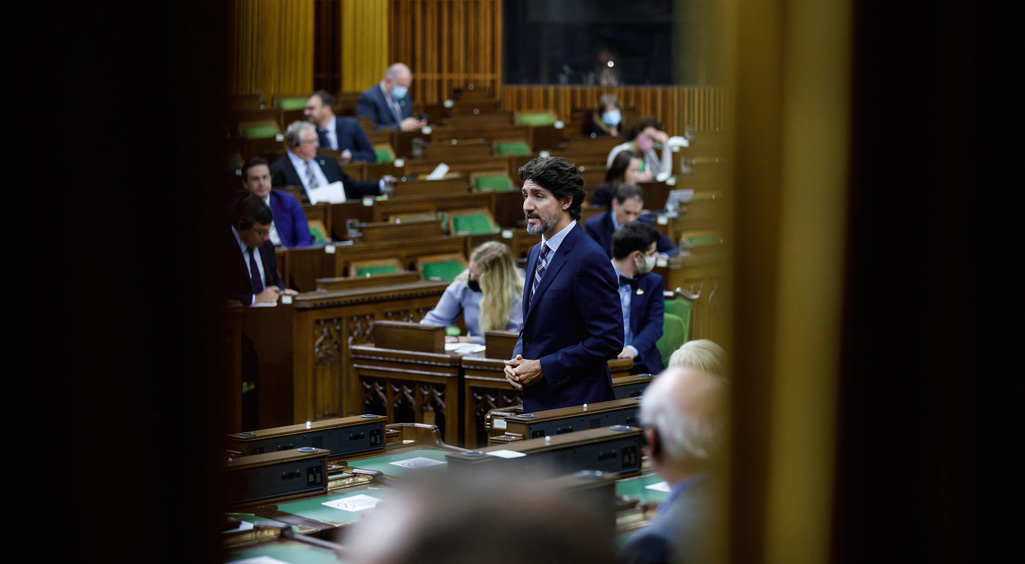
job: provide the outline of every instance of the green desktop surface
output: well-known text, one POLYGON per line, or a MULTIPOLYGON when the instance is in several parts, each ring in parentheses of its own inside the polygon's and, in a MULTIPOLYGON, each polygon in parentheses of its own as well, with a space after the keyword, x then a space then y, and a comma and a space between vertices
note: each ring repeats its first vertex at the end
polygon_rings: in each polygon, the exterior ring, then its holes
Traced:
POLYGON ((653 473, 647 475, 620 480, 616 481, 616 496, 626 496, 647 503, 661 503, 668 497, 669 493, 647 487, 665 481, 657 474, 653 473))
POLYGON ((447 464, 446 456, 448 452, 443 450, 426 448, 422 448, 395 454, 349 461, 348 466, 365 470, 378 471, 388 476, 400 477, 419 468, 432 467, 444 468, 443 464, 447 464))
POLYGON ((342 493, 330 494, 313 498, 278 505, 276 510, 319 522, 338 525, 356 522, 361 518, 362 512, 373 507, 375 503, 391 495, 391 491, 381 486, 369 486, 348 489, 342 493))
POLYGON ((292 564, 338 564, 342 562, 335 554, 327 550, 290 541, 246 548, 230 551, 226 562, 231 563, 250 561, 255 563, 266 562, 272 559, 292 564))
POLYGON ((245 514, 230 514, 230 516, 241 521, 252 523, 254 524, 262 522, 269 522, 277 524, 281 524, 280 522, 273 519, 252 514, 247 513, 245 514))

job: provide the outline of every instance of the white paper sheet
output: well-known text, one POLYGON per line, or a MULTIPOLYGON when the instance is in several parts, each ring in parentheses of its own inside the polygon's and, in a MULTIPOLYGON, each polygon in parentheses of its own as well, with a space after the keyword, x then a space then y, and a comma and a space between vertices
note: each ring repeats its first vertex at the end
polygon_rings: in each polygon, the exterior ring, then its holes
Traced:
POLYGON ((324 202, 331 203, 344 203, 346 200, 343 184, 340 180, 324 186, 308 189, 307 193, 312 204, 324 202))
POLYGON ((392 462, 390 464, 405 468, 422 468, 445 464, 444 462, 424 457, 417 457, 413 458, 392 462))
POLYGON ((354 496, 338 499, 322 503, 322 505, 349 512, 356 512, 361 511, 375 507, 377 503, 381 501, 380 499, 375 497, 364 494, 359 494, 354 496))

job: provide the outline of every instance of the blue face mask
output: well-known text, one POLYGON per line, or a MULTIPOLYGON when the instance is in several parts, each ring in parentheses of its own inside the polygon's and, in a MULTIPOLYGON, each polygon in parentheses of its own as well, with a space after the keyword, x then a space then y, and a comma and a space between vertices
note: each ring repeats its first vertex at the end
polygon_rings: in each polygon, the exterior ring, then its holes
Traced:
POLYGON ((395 85, 391 93, 392 97, 397 100, 401 100, 405 98, 408 92, 407 87, 400 85, 395 85))
POLYGON ((610 110, 605 112, 602 116, 602 121, 607 125, 611 127, 617 126, 621 121, 622 118, 620 110, 610 110))

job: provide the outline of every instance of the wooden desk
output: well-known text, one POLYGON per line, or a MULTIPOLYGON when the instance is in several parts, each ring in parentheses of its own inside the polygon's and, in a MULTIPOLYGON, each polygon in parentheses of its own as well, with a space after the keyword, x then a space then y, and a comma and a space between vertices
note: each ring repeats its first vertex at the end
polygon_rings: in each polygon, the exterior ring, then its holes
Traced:
POLYGON ((302 292, 311 292, 317 289, 317 279, 348 277, 352 262, 380 259, 397 259, 405 270, 416 270, 416 262, 419 257, 448 253, 459 253, 467 257, 470 251, 470 239, 467 235, 447 236, 438 236, 408 240, 392 240, 331 245, 329 250, 327 245, 279 250, 278 258, 279 270, 286 284, 302 292))
POLYGON ((455 354, 418 352, 381 348, 369 345, 355 345, 350 348, 352 370, 357 388, 348 405, 350 411, 385 415, 390 423, 410 422, 437 425, 445 442, 454 445, 461 444, 461 421, 459 407, 461 372, 461 358, 455 354))
POLYGON ((257 354, 260 427, 274 427, 330 418, 362 414, 356 396, 358 388, 349 358, 350 346, 369 343, 371 324, 376 320, 418 321, 437 304, 448 283, 433 281, 417 282, 330 292, 325 291, 304 293, 294 298, 293 304, 273 307, 246 307, 243 312, 242 333, 251 340, 257 354))

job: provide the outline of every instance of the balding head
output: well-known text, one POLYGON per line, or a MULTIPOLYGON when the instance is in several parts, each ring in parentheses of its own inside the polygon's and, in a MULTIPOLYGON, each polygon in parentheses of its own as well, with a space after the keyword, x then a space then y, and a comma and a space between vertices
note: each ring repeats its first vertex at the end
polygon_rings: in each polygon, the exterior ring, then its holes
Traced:
POLYGON ((674 482, 706 469, 716 460, 726 438, 726 380, 693 368, 675 367, 664 371, 647 387, 642 398, 640 417, 649 443, 649 450, 656 469, 667 481, 674 482))
POLYGON ((413 564, 422 562, 516 564, 613 564, 614 549, 611 541, 613 524, 601 522, 595 507, 563 490, 556 489, 536 477, 532 479, 525 473, 509 474, 499 471, 458 477, 445 473, 423 481, 413 478, 403 484, 344 534, 343 544, 347 546, 346 560, 355 564, 413 564))

